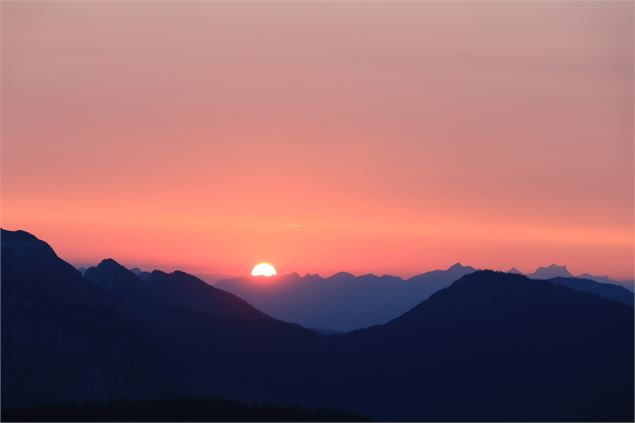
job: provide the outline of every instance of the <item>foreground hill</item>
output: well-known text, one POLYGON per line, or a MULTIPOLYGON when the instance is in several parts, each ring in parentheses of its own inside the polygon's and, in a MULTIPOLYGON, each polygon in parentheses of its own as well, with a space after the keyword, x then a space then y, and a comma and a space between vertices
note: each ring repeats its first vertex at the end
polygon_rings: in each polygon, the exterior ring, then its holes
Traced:
POLYGON ((225 396, 264 400, 284 378, 273 378, 273 369, 253 359, 274 356, 277 362, 293 362, 298 349, 317 339, 318 335, 297 325, 280 322, 260 312, 240 299, 181 272, 170 274, 154 272, 146 282, 112 260, 105 260, 97 267, 86 270, 89 279, 81 277, 78 271, 55 255, 49 245, 25 232, 2 230, 2 388, 2 406, 10 407, 82 401, 112 401, 185 395, 225 396))
MULTIPOLYGON (((24 232, 2 232, 2 408, 32 405, 177 397, 222 398, 342 409, 377 419, 396 420, 518 420, 633 421, 633 307, 549 281, 539 281, 520 276, 482 270, 465 276, 388 323, 342 335, 322 336, 296 325, 277 321, 234 296, 183 273, 152 273, 141 278, 109 259, 86 271, 86 279, 56 255, 47 244, 24 232)), ((160 420, 159 410, 150 420, 160 420)))
POLYGON ((96 421, 160 421, 165 422, 186 421, 190 422, 223 421, 241 422, 250 421, 290 422, 297 421, 332 421, 336 422, 355 421, 369 421, 368 418, 339 410, 317 409, 307 409, 296 406, 292 407, 259 403, 241 403, 234 401, 215 399, 203 400, 197 399, 180 398, 165 400, 151 400, 105 404, 100 403, 13 409, 2 411, 2 421, 38 421, 73 422, 96 421))
POLYGON ((523 276, 487 271, 481 271, 464 277, 448 288, 438 292, 406 314, 386 324, 338 337, 331 355, 335 361, 329 366, 337 366, 339 356, 346 355, 356 357, 356 365, 342 371, 342 392, 353 392, 355 397, 347 399, 349 407, 364 409, 372 415, 392 419, 415 419, 423 412, 427 420, 476 420, 633 420, 633 308, 545 281, 531 280, 523 276))
POLYGON ((1 307, 2 339, 2 407, 47 403, 116 398, 136 398, 160 395, 171 391, 171 386, 151 352, 152 346, 139 335, 127 315, 125 306, 118 298, 90 284, 71 266, 60 259, 46 243, 23 231, 12 232, 2 230, 2 274, 1 307))

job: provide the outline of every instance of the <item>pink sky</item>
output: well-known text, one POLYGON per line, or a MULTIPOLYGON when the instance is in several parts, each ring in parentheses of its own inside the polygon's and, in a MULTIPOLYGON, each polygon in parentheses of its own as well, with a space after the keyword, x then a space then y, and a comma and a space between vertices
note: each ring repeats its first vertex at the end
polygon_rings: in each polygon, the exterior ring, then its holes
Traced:
POLYGON ((280 273, 353 271, 407 275, 460 262, 480 267, 529 270, 548 263, 567 264, 574 273, 589 272, 620 278, 633 278, 633 8, 630 1, 503 2, 2 2, 2 227, 27 230, 48 241, 65 260, 89 265, 110 256, 128 265, 182 269, 200 273, 246 274, 257 261, 271 261, 280 273))

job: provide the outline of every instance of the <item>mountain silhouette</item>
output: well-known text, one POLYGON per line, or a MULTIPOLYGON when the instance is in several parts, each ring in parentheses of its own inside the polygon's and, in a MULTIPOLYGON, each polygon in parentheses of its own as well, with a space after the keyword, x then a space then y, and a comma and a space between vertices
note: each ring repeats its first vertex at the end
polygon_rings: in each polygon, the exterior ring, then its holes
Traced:
MULTIPOLYGON (((82 276, 71 266, 59 258, 47 244, 24 232, 2 231, 2 408, 98 401, 113 404, 126 400, 182 398, 222 398, 345 410, 383 420, 473 421, 627 421, 633 419, 633 307, 567 287, 568 281, 530 279, 525 276, 478 270, 456 280, 385 324, 328 336, 269 317, 241 299, 182 272, 167 273, 155 271, 145 281, 113 260, 105 260, 82 276)), ((319 284, 339 284, 338 280, 374 284, 379 277, 367 275, 354 279, 343 273, 325 279, 315 275, 302 276, 319 284)))
POLYGON ((157 270, 150 272, 142 279, 143 273, 136 274, 118 263, 112 259, 105 259, 98 266, 87 269, 84 277, 96 285, 105 289, 116 295, 123 301, 132 301, 138 307, 180 307, 190 311, 212 314, 218 317, 230 317, 242 320, 272 319, 238 297, 211 286, 196 277, 180 271, 176 271, 170 274, 157 270))
POLYGON ((96 268, 88 269, 86 278, 97 285, 111 277, 118 279, 117 283, 107 283, 112 293, 129 305, 130 312, 144 337, 150 340, 152 344, 163 344, 158 351, 161 359, 171 364, 167 372, 172 382, 183 387, 187 393, 209 397, 221 396, 250 400, 284 400, 271 394, 280 391, 279 385, 291 383, 287 380, 299 370, 293 367, 297 356, 305 355, 320 337, 317 333, 294 324, 279 321, 261 312, 237 296, 209 285, 196 277, 180 271, 169 273, 156 270, 150 272, 145 281, 113 260, 108 259, 101 262, 96 268), (284 373, 277 371, 280 367, 286 369, 284 373))
MULTIPOLYGON (((527 274, 528 278, 539 279, 544 279, 563 278, 567 279, 574 278, 581 280, 589 280, 605 284, 615 285, 619 287, 624 288, 632 292, 634 291, 634 281, 620 281, 609 278, 606 276, 598 276, 587 273, 577 276, 572 275, 568 270, 566 266, 562 266, 553 264, 551 265, 537 268, 534 273, 527 274)), ((510 273, 523 274, 515 268, 513 268, 507 272, 510 273)), ((602 289, 602 287, 598 287, 598 291, 607 291, 615 290, 612 288, 602 289)), ((615 299, 615 296, 605 296, 606 298, 615 299)), ((569 287, 575 288, 574 284, 569 287)), ((580 283, 579 285, 584 285, 584 283, 580 283)))
POLYGON ((87 268, 82 275, 97 286, 121 297, 122 300, 131 301, 137 301, 145 295, 145 284, 139 277, 129 270, 122 266, 114 260, 109 258, 100 262, 98 266, 87 268))
POLYGON ((418 419, 424 409, 426 420, 442 421, 507 420, 633 420, 633 308, 545 281, 531 280, 523 276, 487 271, 480 271, 463 277, 448 288, 438 292, 406 314, 384 325, 356 331, 336 339, 334 361, 345 352, 357 358, 356 365, 342 371, 341 393, 354 393, 347 399, 349 407, 363 409, 381 419, 401 420, 418 419))
POLYGON ((550 264, 552 265, 542 267, 538 267, 535 272, 526 275, 532 279, 549 279, 559 277, 568 278, 572 278, 573 276, 568 270, 566 266, 562 265, 550 264))
POLYGON ((135 267, 130 269, 134 274, 143 280, 147 280, 150 274, 150 272, 144 271, 137 267, 135 267))
POLYGON ((326 278, 313 274, 301 275, 293 273, 270 279, 271 283, 264 284, 254 283, 254 278, 236 278, 218 281, 214 286, 233 293, 246 300, 263 311, 282 320, 296 322, 306 327, 339 332, 343 332, 384 323, 404 313, 437 291, 448 286, 462 276, 477 271, 472 267, 458 263, 445 270, 437 270, 418 275, 406 280, 390 275, 378 276, 371 274, 357 276, 343 271, 326 278))
POLYGON ((172 392, 170 384, 156 364, 149 345, 137 333, 127 317, 124 304, 113 295, 88 283, 75 268, 60 259, 48 244, 23 231, 1 231, 2 254, 1 318, 2 324, 2 407, 78 401, 152 397, 172 392))
POLYGON ((591 280, 578 278, 566 278, 559 277, 546 280, 549 282, 564 286, 565 286, 574 290, 591 294, 624 304, 633 306, 634 302, 634 296, 633 292, 621 286, 608 283, 602 283, 591 280))
POLYGON ((297 325, 280 322, 260 312, 242 300, 181 272, 166 274, 155 270, 147 283, 111 259, 103 260, 99 266, 86 270, 88 280, 69 264, 60 259, 46 243, 25 232, 2 230, 2 386, 11 388, 2 390, 2 407, 13 407, 81 401, 110 401, 196 394, 216 397, 220 394, 256 400, 263 399, 277 382, 270 370, 252 358, 273 355, 279 360, 293 360, 292 354, 307 342, 320 336, 297 325), (265 377, 272 383, 252 384, 252 380, 265 377))
POLYGON ((633 292, 635 288, 635 282, 631 280, 632 281, 626 281, 628 280, 621 281, 609 278, 608 276, 603 276, 593 275, 588 273, 584 273, 577 278, 592 280, 600 283, 609 284, 613 284, 618 285, 629 290, 629 291, 633 292))
MULTIPOLYGON (((295 322, 310 328, 318 328, 322 331, 344 332, 385 323, 406 312, 434 293, 449 286, 453 282, 465 275, 473 273, 478 269, 457 263, 447 269, 427 272, 406 280, 393 276, 378 276, 370 274, 356 276, 347 272, 340 272, 326 278, 313 274, 301 275, 293 273, 273 278, 266 284, 255 283, 253 278, 235 278, 218 281, 214 286, 233 293, 246 300, 263 311, 284 321, 295 322)), ((598 295, 628 305, 633 305, 633 294, 615 283, 597 284, 591 281, 573 277, 565 266, 551 265, 539 268, 528 277, 536 279, 564 278, 569 281, 558 279, 554 283, 566 284, 569 288, 598 295)), ((522 274, 515 267, 507 273, 522 274)))

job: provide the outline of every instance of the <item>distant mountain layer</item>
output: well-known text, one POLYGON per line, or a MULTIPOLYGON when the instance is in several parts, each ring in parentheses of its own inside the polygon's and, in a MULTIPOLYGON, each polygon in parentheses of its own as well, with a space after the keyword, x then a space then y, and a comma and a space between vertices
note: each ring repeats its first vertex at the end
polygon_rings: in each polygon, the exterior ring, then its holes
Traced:
MULTIPOLYGON (((304 276, 294 273, 265 280, 251 277, 228 279, 217 282, 214 286, 238 295, 265 312, 282 320, 298 323, 306 327, 312 327, 340 332, 344 332, 385 323, 403 314, 434 293, 446 287, 463 276, 473 273, 478 269, 458 263, 445 270, 437 270, 421 274, 406 280, 393 276, 377 276, 371 274, 360 276, 342 272, 326 278, 311 273, 304 276)), ((574 278, 565 266, 551 265, 546 267, 541 267, 528 276, 533 279, 548 279, 559 278, 556 282, 563 283, 562 278, 572 279, 566 284, 571 288, 594 294, 629 305, 633 305, 633 293, 608 278, 601 279, 599 283, 591 281, 596 278, 591 276, 584 279, 574 278)), ((513 268, 508 273, 521 274, 517 269, 513 268)))
MULTIPOLYGON (((464 276, 390 322, 345 334, 327 336, 267 316, 241 299, 182 272, 151 272, 145 280, 109 259, 81 275, 63 260, 45 243, 25 232, 2 231, 2 346, 2 410, 23 406, 176 398, 222 398, 344 410, 382 420, 473 421, 633 421, 633 307, 582 290, 589 289, 575 280, 531 280, 524 276, 480 270, 464 276)), ((174 415, 186 420, 190 409, 184 407, 174 415)), ((345 273, 335 277, 349 280, 345 273)))
POLYGON ((596 295, 603 298, 620 303, 633 306, 634 302, 634 296, 633 292, 621 286, 605 283, 601 283, 587 279, 560 277, 549 279, 546 280, 549 282, 564 286, 578 291, 596 295))
POLYGON ((474 268, 457 263, 446 270, 438 270, 422 274, 406 280, 393 276, 378 276, 370 274, 358 276, 343 272, 324 278, 315 274, 308 274, 304 276, 294 273, 269 279, 265 281, 250 277, 229 279, 218 281, 214 286, 239 296, 269 314, 282 320, 295 322, 307 327, 343 332, 384 323, 399 316, 412 308, 435 292, 448 286, 460 277, 475 272, 474 268))
POLYGON ((542 267, 538 267, 535 272, 526 275, 530 278, 535 279, 548 279, 560 277, 567 278, 572 278, 573 276, 568 270, 566 266, 562 266, 554 264, 548 266, 542 267))
MULTIPOLYGON (((607 284, 618 285, 631 291, 632 292, 634 288, 634 281, 619 281, 611 279, 606 276, 600 276, 584 273, 582 275, 576 276, 570 273, 566 266, 562 265, 550 264, 552 265, 537 268, 535 272, 526 275, 533 279, 571 278, 584 279, 607 284)), ((508 273, 522 273, 515 269, 511 269, 508 273)))
POLYGON ((635 291, 635 281, 621 280, 616 280, 609 278, 606 276, 602 276, 594 275, 587 273, 586 272, 576 278, 592 280, 600 283, 609 284, 615 284, 627 289, 632 292, 635 291))

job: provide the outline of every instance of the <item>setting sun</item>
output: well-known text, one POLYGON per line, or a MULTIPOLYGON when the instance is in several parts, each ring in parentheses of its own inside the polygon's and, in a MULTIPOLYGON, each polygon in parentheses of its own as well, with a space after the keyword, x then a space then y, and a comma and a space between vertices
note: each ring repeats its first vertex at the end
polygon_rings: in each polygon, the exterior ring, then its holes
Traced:
POLYGON ((260 276, 269 277, 277 275, 276 269, 271 264, 267 263, 259 263, 253 267, 251 274, 253 276, 260 276))

